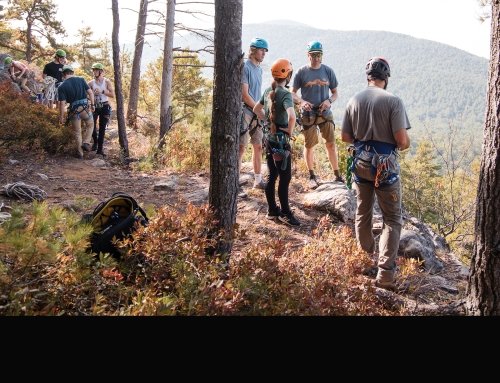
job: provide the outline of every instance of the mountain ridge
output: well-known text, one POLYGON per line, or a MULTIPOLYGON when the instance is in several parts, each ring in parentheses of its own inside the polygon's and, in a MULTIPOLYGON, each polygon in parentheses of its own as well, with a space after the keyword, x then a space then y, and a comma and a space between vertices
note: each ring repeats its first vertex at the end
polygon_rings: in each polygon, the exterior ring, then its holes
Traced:
MULTIPOLYGON (((335 121, 341 123, 344 109, 349 98, 366 86, 365 64, 372 56, 383 56, 390 62, 392 76, 389 81, 388 91, 400 97, 406 106, 412 126, 423 133, 424 130, 441 131, 452 123, 460 124, 464 133, 472 133, 482 130, 485 115, 488 68, 488 60, 450 45, 399 33, 369 30, 343 31, 320 29, 303 24, 284 20, 255 24, 244 24, 242 31, 242 50, 247 56, 249 43, 253 37, 261 37, 267 40, 270 48, 262 64, 263 72, 263 89, 271 83, 270 68, 273 61, 280 57, 288 58, 293 64, 295 73, 302 65, 308 64, 306 48, 309 41, 318 40, 322 42, 324 49, 323 63, 333 68, 339 83, 338 89, 339 97, 333 107, 335 121)), ((203 47, 206 43, 198 37, 190 35, 176 37, 174 45, 196 49, 203 47)), ((199 57, 211 66, 213 62, 213 56, 203 53, 199 57)), ((209 69, 204 71, 204 75, 211 78, 213 72, 209 69)))

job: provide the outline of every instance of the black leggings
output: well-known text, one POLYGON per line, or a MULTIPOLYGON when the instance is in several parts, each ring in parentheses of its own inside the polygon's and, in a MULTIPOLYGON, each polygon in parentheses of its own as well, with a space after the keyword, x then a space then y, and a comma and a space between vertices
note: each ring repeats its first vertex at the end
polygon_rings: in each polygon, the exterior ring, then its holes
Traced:
POLYGON ((275 199, 275 184, 279 175, 278 190, 278 195, 281 207, 281 211, 285 214, 291 213, 290 209, 288 197, 289 186, 291 179, 291 154, 286 158, 287 164, 285 170, 281 170, 282 161, 274 161, 273 157, 270 153, 266 155, 269 173, 268 180, 265 190, 266 197, 270 211, 278 209, 275 199))
POLYGON ((97 143, 97 151, 102 153, 103 147, 104 137, 106 128, 109 122, 111 114, 111 107, 109 104, 105 104, 100 108, 96 108, 93 114, 94 124, 94 128, 92 136, 94 144, 97 143), (99 118, 99 129, 97 132, 97 121, 99 118))

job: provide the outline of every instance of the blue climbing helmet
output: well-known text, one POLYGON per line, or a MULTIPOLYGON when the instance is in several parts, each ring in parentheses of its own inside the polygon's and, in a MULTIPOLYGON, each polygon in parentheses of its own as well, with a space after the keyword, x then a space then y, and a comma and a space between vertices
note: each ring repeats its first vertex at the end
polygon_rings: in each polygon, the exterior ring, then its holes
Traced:
POLYGON ((268 49, 268 44, 266 40, 261 38, 256 37, 251 40, 250 47, 265 49, 267 53, 268 49))
POLYGON ((315 52, 323 52, 323 48, 321 43, 318 41, 312 41, 307 44, 308 53, 315 52))
POLYGON ((390 69, 389 64, 385 58, 379 57, 372 57, 366 65, 366 75, 376 77, 374 78, 379 78, 386 81, 389 76, 390 78, 390 69))

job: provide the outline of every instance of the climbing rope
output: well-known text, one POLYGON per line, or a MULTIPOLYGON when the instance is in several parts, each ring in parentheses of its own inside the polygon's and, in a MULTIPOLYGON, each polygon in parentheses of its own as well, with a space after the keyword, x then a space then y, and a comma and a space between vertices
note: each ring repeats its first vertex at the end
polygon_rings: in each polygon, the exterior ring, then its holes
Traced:
POLYGON ((46 192, 37 186, 33 185, 26 184, 23 182, 16 182, 16 183, 4 185, 2 190, 0 188, 0 193, 5 195, 10 198, 15 197, 19 199, 24 199, 30 201, 36 200, 40 201, 44 200, 47 196, 46 192))
POLYGON ((56 89, 55 85, 56 79, 50 76, 46 76, 44 80, 45 88, 44 95, 44 99, 50 101, 54 102, 56 98, 56 89))

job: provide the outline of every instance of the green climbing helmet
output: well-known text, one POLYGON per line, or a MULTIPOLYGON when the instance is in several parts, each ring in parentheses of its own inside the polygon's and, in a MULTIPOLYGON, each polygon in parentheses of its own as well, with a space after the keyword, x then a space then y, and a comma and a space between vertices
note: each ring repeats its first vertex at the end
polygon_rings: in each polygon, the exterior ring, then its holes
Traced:
POLYGON ((12 62, 13 61, 11 57, 6 57, 4 60, 4 65, 10 65, 12 62))
POLYGON ((55 54, 57 57, 64 58, 66 57, 66 53, 63 49, 60 49, 56 50, 55 54))
POLYGON ((104 70, 104 66, 100 63, 94 63, 91 68, 93 69, 104 70))
POLYGON ((62 71, 62 73, 69 72, 74 72, 74 70, 72 66, 70 65, 64 65, 62 71))
POLYGON ((268 44, 266 40, 261 38, 256 37, 251 40, 250 47, 260 48, 261 49, 265 49, 267 53, 268 49, 268 44))
POLYGON ((307 47, 308 51, 308 53, 315 52, 323 52, 323 48, 321 43, 318 41, 313 41, 309 42, 307 47))

